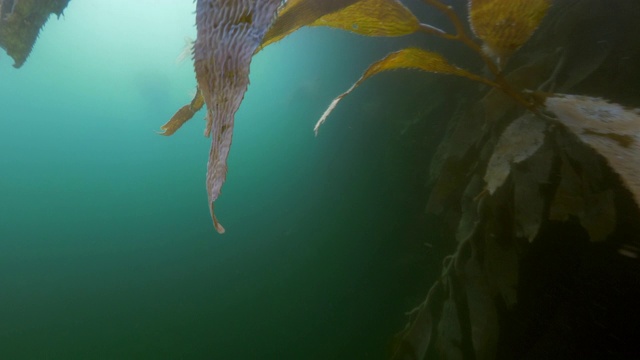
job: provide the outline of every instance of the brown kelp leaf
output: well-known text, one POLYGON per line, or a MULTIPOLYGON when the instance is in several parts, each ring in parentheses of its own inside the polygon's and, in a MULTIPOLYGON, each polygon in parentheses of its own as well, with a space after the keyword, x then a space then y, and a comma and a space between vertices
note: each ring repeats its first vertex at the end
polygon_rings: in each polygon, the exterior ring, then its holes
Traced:
MULTIPOLYGON (((602 191, 594 191, 594 185, 589 183, 592 178, 587 175, 580 175, 564 154, 560 171, 561 179, 554 197, 550 205, 549 220, 566 221, 572 216, 578 218, 582 226, 588 233, 591 240, 595 242, 606 240, 607 236, 615 230, 616 224, 616 211, 613 191, 610 189, 602 191)), ((580 159, 572 159, 575 161, 580 159)))
POLYGON ((476 200, 477 195, 482 192, 483 184, 484 186, 482 179, 475 174, 469 181, 460 201, 461 216, 456 231, 455 237, 458 242, 462 242, 468 240, 475 234, 481 219, 478 213, 478 203, 476 200))
POLYGON ((278 17, 263 40, 261 48, 280 40, 303 26, 327 26, 353 32, 358 34, 370 36, 400 36, 414 33, 419 27, 419 21, 410 10, 397 0, 344 0, 340 1, 324 0, 294 0, 286 3, 279 12, 278 17))
POLYGON ((585 204, 582 194, 583 185, 582 180, 565 156, 562 156, 562 161, 560 169, 560 182, 558 186, 554 197, 551 203, 549 213, 549 219, 557 221, 567 221, 571 215, 577 215, 582 214, 584 210, 585 204))
POLYGON ((483 41, 485 53, 501 60, 509 56, 523 45, 535 31, 546 14, 550 5, 550 0, 469 0, 468 4, 469 10, 469 20, 474 34, 483 41))
POLYGON ((512 165, 527 159, 537 151, 544 142, 546 125, 544 122, 531 113, 526 114, 515 120, 505 129, 500 138, 489 161, 484 179, 487 184, 487 189, 491 195, 502 185, 509 175, 512 165))
POLYGON ((287 0, 278 11, 277 17, 263 38, 260 47, 256 51, 278 41, 302 27, 307 26, 324 16, 333 13, 362 0, 287 0))
POLYGON ((241 103, 249 83, 249 70, 252 57, 274 19, 282 0, 198 0, 196 10, 197 39, 194 46, 194 64, 198 85, 207 107, 207 133, 211 134, 212 141, 207 170, 207 188, 210 213, 216 229, 220 234, 225 230, 220 224, 214 214, 213 204, 219 195, 227 174, 227 159, 231 144, 235 114, 241 103))
POLYGON ((596 242, 605 240, 615 229, 617 222, 616 209, 614 199, 614 191, 610 189, 597 193, 592 193, 585 196, 585 201, 586 205, 583 212, 580 217, 580 224, 586 229, 589 234, 591 241, 596 242))
POLYGON ((485 237, 484 244, 482 271, 485 275, 491 293, 499 294, 503 301, 505 306, 510 309, 517 304, 518 297, 519 259, 518 250, 514 244, 510 244, 506 245, 498 242, 496 237, 485 237))
POLYGON ((381 72, 403 68, 410 69, 416 69, 436 73, 458 75, 473 80, 492 85, 488 80, 451 64, 443 57, 437 53, 428 51, 418 48, 406 48, 396 52, 390 53, 384 58, 370 65, 360 78, 345 92, 334 99, 316 124, 314 128, 316 135, 320 127, 342 98, 349 94, 365 80, 370 77, 381 72))
POLYGON ((513 194, 514 198, 513 205, 514 231, 517 237, 528 239, 530 242, 534 240, 538 233, 543 219, 545 200, 541 187, 548 183, 553 162, 554 154, 549 142, 545 142, 540 149, 520 165, 512 167, 511 171, 513 180, 513 194))
POLYGON ((464 274, 461 278, 461 282, 464 288, 468 310, 469 325, 470 329, 473 347, 476 359, 496 359, 499 329, 499 324, 497 310, 492 292, 481 262, 482 256, 478 248, 472 245, 472 257, 466 261, 464 268, 464 274))
POLYGON ((547 110, 554 114, 560 122, 583 142, 588 145, 604 157, 609 165, 620 177, 623 183, 632 193, 636 204, 640 206, 640 109, 626 109, 620 105, 597 98, 583 96, 555 94, 546 98, 544 104, 547 110))
POLYGON ((159 133, 160 135, 169 136, 176 132, 184 123, 192 118, 196 112, 197 112, 203 107, 204 103, 204 99, 201 92, 197 91, 195 95, 190 104, 182 107, 176 112, 168 122, 161 126, 162 132, 159 133))
POLYGON ((451 289, 451 285, 452 280, 448 279, 449 297, 443 302, 439 320, 436 329, 435 346, 439 354, 446 359, 463 359, 461 346, 463 335, 462 326, 456 298, 454 293, 451 289))

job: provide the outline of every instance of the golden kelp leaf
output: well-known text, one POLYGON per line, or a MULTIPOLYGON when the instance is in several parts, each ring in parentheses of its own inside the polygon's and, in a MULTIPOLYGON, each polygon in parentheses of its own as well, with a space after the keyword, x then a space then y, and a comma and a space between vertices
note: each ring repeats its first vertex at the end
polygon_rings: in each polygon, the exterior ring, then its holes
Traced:
POLYGON ((278 41, 302 27, 307 26, 324 16, 335 12, 362 0, 289 0, 281 6, 275 20, 268 30, 256 52, 270 44, 278 41))
POLYGON ((490 55, 502 59, 508 57, 525 43, 537 28, 546 14, 550 4, 550 0, 469 0, 469 21, 474 34, 484 42, 484 50, 490 55))
POLYGON ((583 96, 555 94, 546 98, 544 104, 547 110, 554 114, 560 122, 564 125, 583 142, 588 145, 604 157, 609 165, 620 177, 623 183, 631 192, 637 205, 640 206, 640 109, 626 109, 620 105, 597 98, 583 96))
POLYGON ((306 26, 326 26, 348 31, 367 36, 400 36, 410 34, 418 30, 420 22, 399 0, 344 0, 340 1, 330 0, 294 0, 288 2, 282 7, 276 20, 267 33, 260 48, 280 40, 301 27, 306 26))
POLYGON ((487 189, 491 195, 504 183, 510 173, 512 164, 516 164, 525 160, 535 153, 540 147, 544 143, 546 124, 531 113, 526 114, 515 120, 505 129, 500 138, 489 161, 484 179, 487 184, 487 189))
POLYGON ((419 29, 420 23, 410 10, 397 0, 361 0, 339 11, 324 16, 313 22, 310 26, 327 26, 353 32, 359 34, 369 36, 400 36, 410 34, 419 29))
POLYGON ((161 127, 162 132, 159 133, 160 135, 169 136, 176 132, 184 123, 192 118, 194 114, 202 108, 204 104, 204 99, 200 91, 197 91, 193 99, 190 104, 182 107, 174 114, 170 120, 161 127))
POLYGON ((410 69, 416 69, 435 73, 450 74, 460 76, 490 85, 490 81, 451 64, 443 57, 438 53, 426 51, 418 48, 407 48, 389 54, 384 58, 372 64, 354 84, 345 92, 334 99, 315 126, 314 129, 316 136, 320 127, 342 98, 349 94, 365 80, 370 77, 381 72, 386 71, 403 68, 410 69))

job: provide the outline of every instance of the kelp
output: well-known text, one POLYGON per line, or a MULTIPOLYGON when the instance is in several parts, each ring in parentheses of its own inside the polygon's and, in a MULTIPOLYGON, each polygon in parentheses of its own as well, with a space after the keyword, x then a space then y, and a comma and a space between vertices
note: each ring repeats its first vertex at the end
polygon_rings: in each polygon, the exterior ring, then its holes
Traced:
MULTIPOLYGON (((536 39, 533 44, 545 50, 518 56, 552 8, 549 0, 468 0, 470 32, 454 9, 437 0, 424 1, 449 18, 454 28, 452 34, 421 22, 398 0, 290 0, 281 6, 272 24, 262 17, 257 36, 236 43, 225 37, 240 24, 255 27, 252 10, 220 12, 236 18, 198 23, 199 35, 196 44, 196 66, 199 92, 190 104, 181 108, 162 129, 169 136, 192 116, 204 100, 208 108, 207 119, 213 140, 208 179, 209 199, 212 207, 226 173, 226 156, 230 147, 233 118, 248 83, 248 68, 252 54, 305 26, 326 26, 369 36, 399 36, 417 32, 437 36, 464 45, 476 54, 487 69, 482 73, 456 66, 439 53, 416 47, 400 49, 371 64, 351 87, 332 101, 313 128, 316 133, 341 100, 373 75, 396 69, 408 69, 462 77, 485 85, 475 104, 463 103, 451 120, 450 133, 440 146, 430 169, 431 192, 425 209, 447 217, 456 251, 445 259, 441 277, 432 287, 424 302, 413 311, 408 325, 398 336, 394 359, 452 358, 467 357, 490 359, 498 355, 502 315, 497 309, 512 311, 518 303, 520 259, 531 244, 536 244, 550 224, 578 223, 593 241, 605 241, 618 228, 617 185, 606 181, 609 171, 617 174, 636 202, 640 204, 640 184, 638 177, 640 111, 627 108, 593 97, 552 93, 558 88, 569 91, 592 76, 614 50, 607 44, 605 53, 591 59, 581 59, 583 53, 567 44, 545 47, 546 38, 536 39), (226 24, 216 38, 216 44, 223 44, 221 52, 238 62, 239 67, 225 67, 215 62, 209 63, 198 52, 211 52, 214 42, 209 41, 212 24, 226 24), (234 85, 224 96, 217 92, 230 84, 234 85)), ((559 26, 566 7, 561 5, 550 26, 559 26)), ((221 229, 210 207, 217 230, 221 229)))
MULTIPOLYGON (((281 39, 303 26, 326 26, 371 36, 397 36, 410 34, 419 31, 461 41, 482 55, 450 8, 434 0, 426 1, 445 13, 452 21, 456 27, 457 34, 453 35, 427 24, 422 24, 399 0, 291 0, 281 4, 275 0, 246 0, 230 3, 219 0, 199 0, 197 8, 198 38, 194 45, 194 59, 198 82, 198 92, 190 105, 182 107, 161 129, 163 135, 171 135, 197 112, 203 99, 208 109, 205 135, 212 134, 212 146, 208 168, 207 183, 211 215, 218 232, 224 232, 213 212, 213 203, 217 198, 226 177, 226 161, 231 143, 234 115, 239 106, 248 85, 248 76, 251 57, 260 49, 281 39)), ((461 76, 490 86, 505 92, 519 103, 531 108, 531 103, 509 85, 499 72, 498 67, 485 57, 483 58, 495 77, 495 81, 473 73, 451 64, 441 54, 417 48, 406 48, 390 54, 370 66, 352 87, 332 101, 314 128, 315 133, 340 101, 366 79, 383 71, 404 68, 461 76)), ((533 8, 522 5, 514 8, 501 6, 495 7, 524 29, 528 38, 538 25, 537 18, 542 18, 543 6, 533 8), (535 15, 536 19, 520 19, 518 9, 526 16, 535 15)), ((478 11, 473 16, 474 21, 484 24, 483 19, 495 15, 490 11, 484 11, 481 3, 478 11)), ((502 36, 505 31, 487 35, 478 35, 486 41, 502 36)))
POLYGON ((544 103, 546 109, 555 115, 557 119, 583 142, 591 147, 604 157, 612 168, 620 177, 622 181, 632 194, 636 202, 640 207, 640 109, 626 109, 620 105, 597 98, 571 95, 555 95, 547 97, 544 103))
MULTIPOLYGON (((454 32, 447 32, 421 21, 399 0, 197 0, 196 21, 198 36, 192 48, 198 89, 191 103, 180 108, 162 128, 161 135, 172 135, 205 105, 207 109, 205 135, 212 138, 207 174, 207 191, 212 220, 217 231, 224 232, 212 209, 225 180, 235 116, 248 85, 251 59, 259 50, 282 39, 304 26, 325 26, 367 36, 400 36, 418 33, 439 37, 468 47, 486 67, 484 72, 459 67, 439 53, 416 47, 400 49, 371 64, 354 84, 332 101, 314 128, 315 133, 340 101, 371 76, 391 70, 408 69, 463 77, 484 85, 476 99, 457 103, 459 108, 451 118, 450 133, 442 143, 429 170, 430 194, 425 208, 451 220, 450 236, 457 249, 444 259, 441 276, 430 289, 424 302, 411 312, 409 322, 398 338, 394 359, 461 358, 491 359, 497 357, 504 312, 511 315, 518 302, 522 254, 542 240, 546 229, 564 225, 584 232, 592 242, 606 241, 619 230, 622 216, 629 216, 623 204, 640 205, 640 110, 598 98, 605 94, 573 95, 568 92, 582 92, 580 85, 592 78, 614 56, 622 56, 615 41, 601 41, 601 32, 610 28, 600 15, 614 5, 621 9, 639 9, 638 3, 630 1, 616 3, 594 0, 553 3, 549 0, 468 0, 466 21, 450 6, 438 0, 423 0, 450 20, 454 32), (537 30, 554 7, 557 12, 542 32, 537 30), (528 44, 535 50, 522 55, 528 44)), ((69 0, 0 0, 0 44, 20 67, 24 63, 41 28, 52 12, 59 16, 69 0)), ((623 256, 638 257, 637 247, 622 243, 618 249, 623 256)), ((622 66, 622 59, 614 59, 615 66, 622 66)))
MULTIPOLYGON (((177 111, 167 123, 161 126, 161 130, 160 134, 165 136, 169 136, 175 133, 183 124, 189 120, 203 107, 205 102, 202 94, 198 89, 195 95, 190 104, 184 106, 177 111)), ((206 136, 209 135, 205 133, 206 136)))
POLYGON ((399 0, 290 0, 283 5, 276 20, 265 36, 261 45, 261 49, 278 41, 302 27, 307 26, 326 26, 348 31, 367 36, 400 36, 410 34, 418 30, 421 25, 418 20, 399 0))
POLYGON ((303 27, 311 24, 322 17, 340 10, 362 0, 290 0, 285 2, 279 11, 278 15, 273 24, 267 31, 261 43, 260 49, 278 41, 297 30, 303 27))
POLYGON ((418 48, 406 48, 390 54, 384 58, 372 64, 354 84, 345 92, 334 99, 313 128, 316 135, 320 127, 342 99, 353 91, 364 81, 372 76, 384 71, 388 71, 398 69, 415 69, 435 73, 455 75, 463 77, 483 83, 493 85, 492 82, 451 64, 443 57, 438 53, 426 51, 418 48))
POLYGON ((497 59, 497 63, 501 64, 527 41, 538 27, 548 10, 551 0, 469 0, 469 21, 474 34, 483 41, 483 50, 489 55, 497 59))
POLYGON ((487 189, 490 194, 494 193, 498 187, 502 186, 507 177, 510 173, 512 166, 525 160, 535 153, 544 143, 546 124, 541 120, 536 118, 534 115, 526 113, 522 116, 511 123, 504 131, 499 140, 489 161, 484 179, 487 184, 487 189))
POLYGON ((420 27, 420 22, 402 3, 396 0, 361 0, 336 12, 324 16, 313 22, 308 26, 326 26, 347 31, 366 36, 382 36, 391 37, 407 35, 416 32, 420 27))
POLYGON ((546 203, 543 190, 549 184, 555 155, 551 141, 545 141, 538 150, 531 155, 521 164, 514 164, 511 169, 513 180, 513 235, 518 238, 524 238, 531 242, 537 237, 540 228, 545 218, 547 201, 546 203))
POLYGON ((605 173, 605 165, 589 148, 579 146, 578 140, 567 134, 557 133, 555 142, 565 150, 559 155, 560 167, 559 173, 560 180, 552 197, 549 210, 549 219, 553 221, 569 221, 576 218, 582 227, 587 231, 591 240, 596 242, 605 240, 615 230, 617 223, 617 213, 614 198, 613 189, 607 185, 605 173))
POLYGON ((227 174, 227 159, 231 145, 235 114, 239 107, 249 83, 249 69, 252 57, 273 20, 281 0, 239 0, 231 2, 224 0, 198 0, 196 10, 196 23, 198 35, 194 47, 194 64, 198 86, 207 108, 207 123, 205 135, 210 135, 212 140, 206 179, 210 213, 216 229, 220 234, 225 231, 214 214, 214 203, 219 195, 227 174))
MULTIPOLYGON (((606 163, 618 175, 637 201, 636 143, 638 110, 627 108, 598 99, 580 96, 536 93, 524 93, 519 101, 511 91, 505 91, 502 81, 519 88, 552 90, 557 87, 569 90, 592 74, 602 63, 611 49, 606 47, 606 52, 595 59, 582 59, 564 50, 547 52, 546 56, 517 59, 516 62, 529 61, 493 80, 498 84, 494 89, 465 115, 457 118, 458 126, 439 148, 437 166, 431 169, 432 187, 427 209, 438 213, 451 212, 460 219, 454 232, 459 245, 452 258, 445 263, 446 274, 432 287, 432 291, 446 289, 452 281, 469 281, 469 287, 444 299, 429 296, 419 308, 404 338, 415 343, 399 348, 394 359, 444 357, 461 357, 494 358, 496 341, 495 334, 500 331, 499 321, 491 317, 498 305, 496 295, 509 310, 517 303, 518 261, 525 246, 521 241, 535 242, 544 223, 578 220, 592 241, 606 241, 617 227, 615 184, 606 181, 606 163), (413 340, 417 333, 413 329, 419 330, 429 344, 426 348, 422 342, 413 340), (478 173, 484 174, 486 195, 478 185, 478 173), (469 324, 460 319, 463 312, 468 312, 469 324), (464 345, 470 338, 474 355, 464 345), (596 152, 601 154, 606 161, 598 161, 596 152), (529 112, 518 111, 518 105, 525 107, 529 112), (449 263, 462 264, 453 270, 449 263), (415 350, 407 356, 407 347, 415 350), (470 264, 469 270, 465 271, 464 263, 470 264), (477 261, 481 267, 470 266, 477 261), (474 253, 474 249, 482 249, 481 253, 474 253), (535 105, 526 106, 528 100, 535 105)), ((503 51, 502 57, 513 54, 503 51)))
POLYGON ((219 195, 226 176, 227 168, 226 161, 231 145, 234 115, 240 105, 249 82, 249 68, 252 56, 262 48, 281 39, 303 26, 329 26, 371 36, 399 36, 415 32, 419 27, 419 22, 407 8, 396 0, 292 0, 282 3, 278 0, 246 0, 231 2, 220 0, 199 0, 197 4, 197 20, 198 36, 193 46, 195 66, 198 83, 198 90, 191 104, 183 106, 161 129, 161 135, 172 135, 202 107, 203 100, 207 107, 205 136, 213 136, 207 174, 207 186, 211 216, 216 229, 220 233, 224 232, 213 211, 213 204, 219 195))
MULTIPOLYGON (((425 24, 420 24, 420 29, 425 32, 446 38, 460 41, 479 54, 495 77, 495 81, 472 73, 451 64, 439 54, 415 48, 407 48, 388 55, 384 58, 372 64, 356 82, 345 92, 332 101, 313 129, 317 133, 319 128, 341 99, 352 91, 367 78, 382 71, 400 68, 411 68, 431 72, 456 75, 480 82, 501 90, 514 99, 527 107, 532 105, 507 83, 499 71, 500 61, 494 63, 482 53, 479 48, 465 32, 460 20, 450 8, 435 0, 427 0, 428 3, 443 11, 451 20, 456 28, 457 34, 449 34, 435 27, 425 24)), ((492 0, 469 1, 471 24, 475 34, 485 42, 485 48, 489 47, 491 54, 496 54, 499 60, 509 56, 524 44, 538 27, 550 4, 549 0, 519 0, 511 2, 507 2, 492 0)))
POLYGON ((52 13, 60 17, 68 4, 69 0, 0 0, 0 45, 14 61, 14 67, 19 68, 24 64, 32 50, 35 43, 42 28, 52 13))

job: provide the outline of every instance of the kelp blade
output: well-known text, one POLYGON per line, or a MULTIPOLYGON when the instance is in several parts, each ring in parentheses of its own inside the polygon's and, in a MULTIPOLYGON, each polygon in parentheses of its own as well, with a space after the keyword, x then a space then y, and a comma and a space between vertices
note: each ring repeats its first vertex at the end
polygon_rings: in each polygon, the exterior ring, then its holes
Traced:
POLYGON ((512 165, 522 162, 532 156, 544 143, 546 124, 530 113, 525 114, 512 122, 504 131, 500 137, 492 155, 489 161, 484 179, 487 185, 487 189, 491 195, 502 185, 510 174, 512 165))
POLYGON ((606 159, 610 167, 619 175, 622 182, 632 194, 637 205, 640 206, 640 109, 627 109, 618 104, 608 102, 600 98, 572 95, 555 94, 546 98, 544 104, 547 110, 554 114, 558 120, 584 143, 591 147, 606 159))
POLYGON ((469 0, 468 4, 469 10, 469 19, 472 30, 477 37, 483 41, 487 52, 501 59, 509 56, 523 45, 531 36, 538 27, 550 7, 550 0, 469 0))
POLYGON ((175 133, 182 125, 193 117, 195 113, 199 111, 203 107, 204 103, 204 99, 201 92, 197 91, 195 96, 191 103, 180 108, 172 117, 168 122, 161 126, 162 132, 159 133, 160 135, 169 136, 175 133))
POLYGON ((309 26, 327 26, 353 32, 361 35, 372 36, 384 36, 389 37, 407 35, 416 31, 420 28, 420 23, 410 10, 397 0, 363 0, 331 14, 325 15, 314 22, 309 26))
POLYGON ((323 16, 334 12, 344 8, 361 0, 289 0, 278 10, 278 14, 276 19, 265 35, 258 50, 263 48, 270 44, 278 41, 297 30, 314 22, 323 16))
POLYGON ((225 231, 215 216, 213 203, 218 197, 227 175, 227 159, 231 145, 235 114, 241 103, 249 83, 249 71, 252 58, 274 18, 282 0, 198 0, 196 10, 197 39, 194 48, 194 64, 198 85, 207 107, 207 131, 211 136, 211 146, 207 168, 206 182, 210 213, 216 230, 221 234, 225 231))
POLYGON ((388 54, 386 57, 372 64, 354 84, 345 92, 334 99, 315 126, 314 130, 317 136, 319 128, 337 105, 340 100, 350 93, 365 80, 374 75, 384 71, 404 68, 409 69, 415 69, 435 73, 448 74, 460 76, 494 86, 491 82, 483 78, 451 64, 443 57, 437 53, 428 51, 418 48, 407 48, 396 52, 388 54))
POLYGON ((282 7, 276 20, 265 36, 261 48, 280 40, 303 26, 327 26, 368 36, 400 36, 414 33, 419 27, 419 21, 410 10, 397 0, 290 0, 282 7))

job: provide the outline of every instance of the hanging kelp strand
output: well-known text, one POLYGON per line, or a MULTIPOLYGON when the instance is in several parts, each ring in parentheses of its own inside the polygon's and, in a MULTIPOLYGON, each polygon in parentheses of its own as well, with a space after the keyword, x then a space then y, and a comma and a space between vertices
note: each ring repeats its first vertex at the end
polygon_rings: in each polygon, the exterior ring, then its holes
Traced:
POLYGON ((197 38, 194 47, 194 64, 198 86, 207 107, 207 128, 204 135, 211 135, 211 145, 206 178, 208 197, 211 216, 217 231, 223 233, 224 229, 215 217, 213 204, 219 195, 227 174, 227 159, 232 139, 234 116, 240 105, 249 84, 249 69, 252 57, 275 17, 277 9, 283 0, 198 0, 196 10, 197 38))

